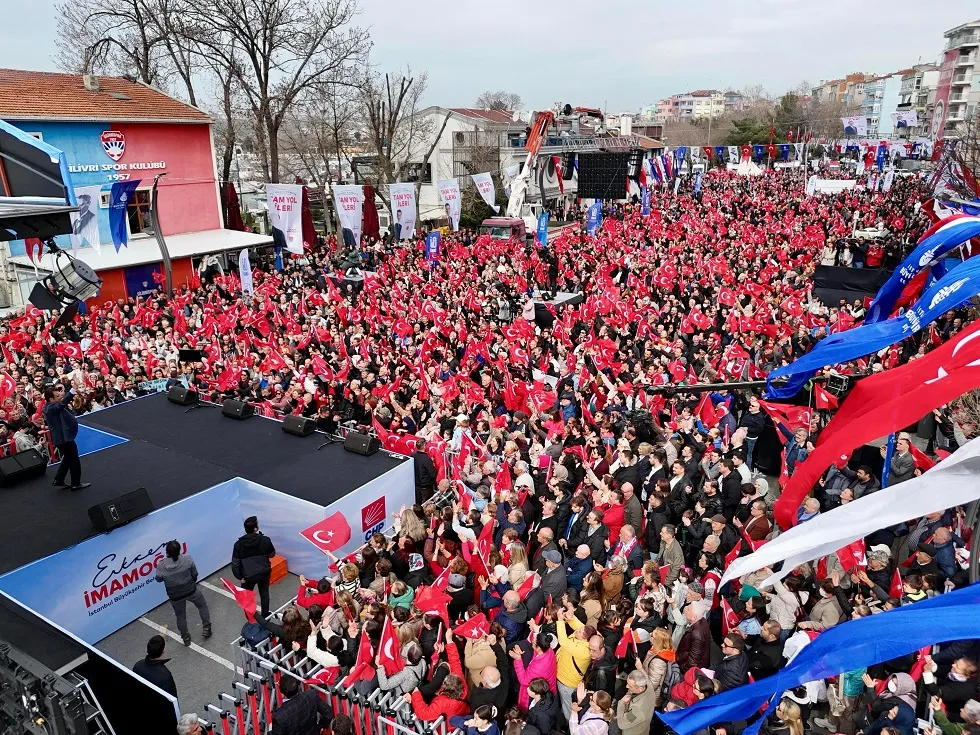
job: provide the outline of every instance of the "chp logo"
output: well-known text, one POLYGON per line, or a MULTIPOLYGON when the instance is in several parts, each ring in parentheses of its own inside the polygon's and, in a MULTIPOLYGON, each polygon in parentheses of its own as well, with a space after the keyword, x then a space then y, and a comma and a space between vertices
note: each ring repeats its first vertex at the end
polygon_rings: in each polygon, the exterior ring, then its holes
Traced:
POLYGON ((366 542, 373 534, 382 530, 384 526, 386 515, 386 511, 385 496, 381 497, 362 508, 361 512, 362 522, 362 528, 366 542))
POLYGON ((117 162, 124 156, 126 144, 125 136, 122 132, 113 130, 108 130, 101 133, 100 140, 105 153, 108 157, 117 162))

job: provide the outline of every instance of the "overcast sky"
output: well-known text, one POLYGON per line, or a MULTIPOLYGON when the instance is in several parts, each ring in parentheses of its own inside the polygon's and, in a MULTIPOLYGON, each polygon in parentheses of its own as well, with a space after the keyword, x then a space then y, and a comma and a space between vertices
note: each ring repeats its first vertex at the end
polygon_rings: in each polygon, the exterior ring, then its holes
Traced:
MULTIPOLYGON (((395 70, 407 65, 430 74, 426 103, 448 106, 469 106, 484 89, 502 90, 520 93, 527 108, 542 108, 559 101, 577 106, 600 106, 610 111, 634 110, 676 92, 709 87, 724 89, 760 84, 776 95, 806 79, 814 83, 856 71, 888 73, 918 62, 935 61, 943 48, 942 31, 980 17, 978 0, 820 0, 700 0, 675 3, 634 0, 616 3, 588 0, 361 0, 360 24, 370 27, 374 44, 372 61, 380 70, 395 70)), ((0 32, 0 66, 54 71, 57 43, 54 0, 0 0, 4 12, 0 32)))

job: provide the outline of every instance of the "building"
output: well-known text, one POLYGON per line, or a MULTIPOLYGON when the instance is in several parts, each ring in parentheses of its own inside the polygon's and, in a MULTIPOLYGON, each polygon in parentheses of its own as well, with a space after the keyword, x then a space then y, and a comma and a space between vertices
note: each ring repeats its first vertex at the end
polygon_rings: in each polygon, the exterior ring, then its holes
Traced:
POLYGON ((727 97, 718 90, 700 89, 686 94, 675 95, 670 98, 671 117, 676 120, 688 120, 717 117, 725 113, 727 97))
POLYGON ((964 121, 975 118, 980 110, 980 19, 950 29, 943 34, 946 41, 936 89, 935 103, 931 120, 932 124, 931 131, 936 138, 955 137, 957 130, 964 121))
POLYGON ((892 74, 866 79, 863 84, 863 97, 860 107, 861 114, 867 119, 868 137, 887 139, 894 135, 895 128, 892 114, 898 110, 901 100, 902 78, 911 70, 905 69, 892 74))
MULTIPOLYGON (((269 237, 223 229, 210 117, 200 110, 168 96, 150 86, 125 78, 0 69, 0 118, 66 153, 72 185, 84 211, 76 224, 81 244, 78 256, 97 271, 104 282, 99 301, 143 295, 153 289, 162 258, 151 229, 150 194, 155 175, 163 174, 158 189, 159 222, 173 261, 172 270, 174 284, 185 283, 202 255, 230 251, 271 242, 269 237), (127 207, 128 246, 115 250, 110 233, 108 210, 112 183, 135 180, 139 183, 127 207)), ((23 304, 37 279, 37 272, 28 258, 24 241, 12 241, 0 249, 9 305, 23 304)), ((68 235, 56 238, 60 248, 70 249, 73 239, 68 235)), ((40 266, 51 265, 46 255, 40 266)))
POLYGON ((931 110, 935 99, 930 100, 930 95, 934 95, 939 76, 939 67, 932 64, 921 64, 905 71, 902 76, 900 91, 900 99, 896 111, 916 111, 918 124, 907 129, 906 134, 901 136, 914 140, 927 134, 930 129, 931 110))

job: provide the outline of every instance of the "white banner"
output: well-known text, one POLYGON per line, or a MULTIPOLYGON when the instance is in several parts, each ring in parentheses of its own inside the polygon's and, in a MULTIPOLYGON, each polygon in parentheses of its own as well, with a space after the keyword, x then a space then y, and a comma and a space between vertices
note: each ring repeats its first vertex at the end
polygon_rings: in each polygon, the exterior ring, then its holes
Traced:
POLYGON ((804 147, 804 143, 793 143, 795 154, 797 159, 802 159, 803 155, 804 147))
POLYGON ((738 164, 742 157, 742 155, 739 151, 737 145, 729 145, 728 148, 728 162, 731 163, 738 164))
POLYGON ((471 177, 477 189, 485 203, 492 208, 495 212, 499 213, 499 206, 495 204, 495 188, 491 173, 479 173, 477 174, 472 174, 471 177))
POLYGON ((274 238, 276 239, 276 230, 280 231, 282 239, 277 241, 292 253, 303 254, 302 217, 301 213, 302 199, 302 186, 293 184, 267 184, 267 197, 269 216, 274 238))
POLYGON ((844 128, 845 135, 863 137, 867 136, 867 119, 863 116, 850 116, 841 118, 841 122, 844 128))
POLYGON ((814 174, 808 178, 805 190, 805 194, 808 196, 813 196, 816 192, 816 188, 817 176, 814 174))
POLYGON ((245 292, 250 296, 254 296, 254 286, 251 266, 248 253, 248 248, 241 250, 239 257, 239 273, 243 295, 245 292))
POLYGON ((980 467, 980 437, 967 443, 951 456, 924 474, 841 506, 796 526, 767 543, 754 553, 736 560, 729 567, 719 585, 752 572, 783 562, 782 570, 776 578, 784 576, 801 564, 833 553, 844 546, 883 528, 980 499, 980 484, 976 480, 980 467))
POLYGON ((815 193, 827 193, 831 194, 854 188, 857 182, 853 180, 821 179, 816 178, 814 182, 814 189, 815 193))
POLYGON ((94 644, 167 600, 164 584, 155 582, 156 565, 164 558, 165 543, 173 539, 180 541, 194 560, 202 579, 228 564, 234 542, 243 531, 238 501, 238 479, 233 479, 161 509, 111 532, 95 536, 74 546, 10 572, 0 580, 0 590, 87 642, 94 644))
POLYGON ((336 207, 341 226, 344 232, 344 239, 345 243, 354 245, 359 247, 363 223, 363 212, 364 194, 363 187, 358 185, 333 185, 333 193, 336 207))
POLYGON ((893 168, 891 168, 885 173, 883 181, 882 191, 887 193, 891 188, 893 184, 895 173, 893 168))
POLYGON ((395 183, 389 185, 389 194, 393 216, 391 230, 392 234, 397 241, 410 239, 414 237, 417 217, 416 192, 415 183, 395 183))
POLYGON ((461 211, 461 207, 460 190, 458 180, 454 179, 442 179, 437 182, 439 192, 440 202, 444 205, 447 218, 453 231, 458 231, 461 211))
POLYGON ((909 110, 907 111, 900 111, 891 113, 891 117, 894 125, 897 129, 912 127, 916 127, 918 124, 917 110, 909 110))
POLYGON ((75 188, 76 197, 80 211, 69 214, 73 230, 70 236, 72 250, 76 255, 81 247, 88 246, 94 248, 97 253, 101 253, 101 245, 98 218, 98 214, 100 207, 101 185, 75 188))

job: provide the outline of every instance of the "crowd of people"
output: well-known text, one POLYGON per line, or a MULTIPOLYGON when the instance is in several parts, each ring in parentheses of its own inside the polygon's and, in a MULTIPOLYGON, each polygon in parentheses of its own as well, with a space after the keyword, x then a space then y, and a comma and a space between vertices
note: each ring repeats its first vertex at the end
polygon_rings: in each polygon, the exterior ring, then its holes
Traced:
MULTIPOLYGON (((302 414, 329 433, 352 423, 371 427, 393 448, 415 457, 417 504, 401 511, 394 541, 380 534, 323 580, 302 580, 297 601, 278 621, 259 616, 281 641, 362 686, 402 694, 421 722, 445 716, 469 735, 568 732, 572 735, 643 734, 664 730, 654 711, 682 708, 778 670, 821 631, 965 585, 965 535, 956 509, 915 520, 868 545, 860 564, 831 555, 766 588, 767 570, 719 587, 726 565, 772 538, 771 505, 779 490, 771 475, 788 476, 808 455, 830 411, 772 412, 756 390, 684 392, 690 384, 761 379, 826 336, 861 322, 864 302, 824 304, 812 293, 810 276, 827 254, 860 251, 854 227, 879 227, 880 266, 895 266, 929 225, 920 178, 897 178, 888 194, 863 187, 825 196, 806 196, 799 173, 774 171, 750 178, 713 170, 696 197, 686 181, 677 194, 656 195, 646 218, 637 203, 609 204, 595 237, 567 227, 548 244, 548 251, 465 232, 446 239, 439 262, 429 263, 417 242, 371 242, 358 254, 364 281, 331 278, 339 253, 332 239, 276 271, 256 270, 254 295, 243 295, 237 276, 209 273, 175 293, 93 307, 62 331, 36 309, 1 322, 3 426, 14 442, 36 440, 43 421, 43 391, 52 381, 72 381, 74 413, 104 408, 154 388, 147 381, 185 384, 216 400, 231 397, 251 402, 267 415, 302 414), (527 293, 546 283, 583 297, 576 305, 534 304, 527 293), (761 469, 761 438, 779 431, 784 454, 768 477, 761 469), (380 660, 379 639, 391 625, 398 638, 401 668, 380 660), (179 363, 181 348, 201 349, 202 363, 179 363)), ((816 727, 831 732, 912 735, 918 716, 931 709, 944 732, 978 731, 976 642, 960 640, 922 658, 892 661, 788 692, 766 728, 799 735, 816 727)), ((975 316, 965 307, 892 348, 831 370, 844 375, 892 368, 938 345, 975 316)), ((862 465, 829 471, 800 510, 801 522, 881 488, 880 470, 862 465)), ((956 442, 946 408, 936 414, 936 444, 956 442)), ((911 475, 900 447, 896 482, 911 475)))

